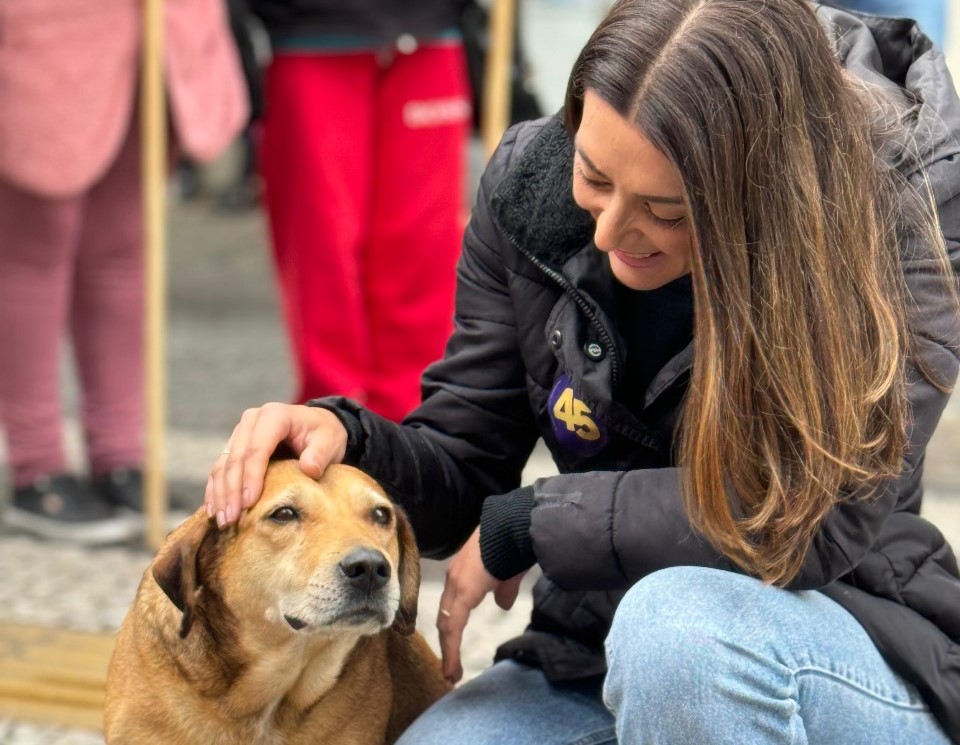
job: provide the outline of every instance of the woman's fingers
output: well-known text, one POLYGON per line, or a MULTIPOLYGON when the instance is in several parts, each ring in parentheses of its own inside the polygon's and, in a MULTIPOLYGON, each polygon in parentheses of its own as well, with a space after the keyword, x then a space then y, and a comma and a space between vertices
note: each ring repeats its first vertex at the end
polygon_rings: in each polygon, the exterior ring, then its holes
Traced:
POLYGON ((440 643, 443 675, 450 682, 455 684, 462 678, 463 672, 460 654, 463 633, 470 615, 471 609, 463 603, 441 597, 441 602, 437 622, 440 643))
POLYGON ((228 448, 222 453, 223 459, 219 476, 218 489, 220 497, 218 501, 219 508, 215 512, 216 523, 221 527, 234 522, 239 515, 241 507, 241 495, 248 444, 260 418, 263 409, 250 409, 245 412, 229 441, 228 448))
POLYGON ((443 674, 452 684, 462 679, 463 671, 460 652, 462 643, 463 633, 473 609, 477 607, 490 592, 495 591, 500 583, 485 570, 480 553, 478 527, 451 561, 447 571, 438 613, 437 626, 439 632, 443 674))
POLYGON ((289 416, 283 413, 284 404, 268 404, 262 407, 245 410, 223 451, 214 462, 205 498, 208 514, 212 513, 220 527, 233 523, 239 516, 241 509, 250 506, 259 498, 267 465, 270 457, 278 445, 286 439, 289 431, 289 416))
POLYGON ((348 435, 336 415, 324 409, 270 402, 262 407, 245 410, 222 453, 215 459, 205 491, 205 504, 208 515, 215 518, 220 527, 234 523, 242 510, 250 507, 259 499, 270 458, 280 444, 285 441, 300 460, 301 467, 313 478, 319 478, 329 463, 343 461, 348 435))

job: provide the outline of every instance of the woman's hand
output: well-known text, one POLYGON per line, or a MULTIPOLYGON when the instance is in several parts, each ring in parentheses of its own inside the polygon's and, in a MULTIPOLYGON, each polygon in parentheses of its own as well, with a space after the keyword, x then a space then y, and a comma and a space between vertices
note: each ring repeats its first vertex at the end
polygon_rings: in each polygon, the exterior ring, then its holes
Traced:
POLYGON ((498 580, 487 572, 481 559, 478 527, 467 542, 453 558, 447 570, 444 587, 440 601, 437 625, 439 631, 443 674, 452 684, 462 679, 463 671, 460 655, 460 649, 464 630, 471 612, 492 591, 498 606, 506 610, 512 607, 518 595, 520 583, 525 572, 505 581, 498 580))
POLYGON ((208 479, 205 492, 205 505, 208 515, 215 518, 220 527, 236 522, 241 510, 250 507, 259 499, 269 459, 279 444, 285 441, 299 458, 300 467, 309 476, 318 479, 329 464, 342 462, 347 444, 347 432, 336 415, 326 409, 278 403, 268 403, 261 407, 246 410, 234 430, 223 453, 216 459, 208 479))

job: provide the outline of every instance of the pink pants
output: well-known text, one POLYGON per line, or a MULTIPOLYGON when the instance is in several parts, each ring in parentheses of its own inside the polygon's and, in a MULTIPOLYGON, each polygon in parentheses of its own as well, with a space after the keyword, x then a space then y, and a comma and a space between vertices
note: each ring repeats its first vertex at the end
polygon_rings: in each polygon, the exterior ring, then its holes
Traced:
POLYGON ((441 356, 452 327, 455 268, 462 238, 464 169, 470 125, 469 99, 462 47, 453 42, 424 45, 411 55, 397 54, 389 61, 372 53, 334 54, 278 54, 269 72, 261 157, 273 243, 286 320, 300 381, 299 400, 333 394, 352 396, 388 418, 399 419, 420 402, 420 376, 425 366, 441 356))
POLYGON ((136 120, 111 169, 87 191, 71 198, 49 199, 19 190, 0 179, 0 424, 5 432, 15 487, 28 484, 38 476, 66 471, 59 378, 61 342, 70 331, 82 395, 82 418, 90 469, 95 475, 116 467, 140 465, 142 458, 142 254, 138 130, 136 120))

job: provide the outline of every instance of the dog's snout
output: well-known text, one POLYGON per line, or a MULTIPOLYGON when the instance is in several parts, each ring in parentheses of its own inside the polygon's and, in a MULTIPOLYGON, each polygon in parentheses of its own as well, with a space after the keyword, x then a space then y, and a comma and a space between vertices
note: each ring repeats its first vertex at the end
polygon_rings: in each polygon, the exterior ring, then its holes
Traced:
POLYGON ((364 548, 358 548, 350 552, 339 564, 340 569, 349 584, 363 591, 380 588, 387 583, 391 575, 391 568, 386 558, 380 551, 364 548))

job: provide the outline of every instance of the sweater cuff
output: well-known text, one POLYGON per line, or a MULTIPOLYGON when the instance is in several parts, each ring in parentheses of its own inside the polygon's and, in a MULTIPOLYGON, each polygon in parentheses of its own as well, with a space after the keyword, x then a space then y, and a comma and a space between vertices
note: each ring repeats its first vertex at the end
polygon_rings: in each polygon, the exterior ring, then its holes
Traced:
MULTIPOLYGON (((343 464, 356 465, 362 455, 365 444, 365 433, 359 418, 356 413, 339 405, 348 400, 338 397, 330 397, 308 400, 305 405, 312 407, 325 409, 336 415, 347 432, 347 443, 343 460, 343 464)), ((351 401, 352 407, 359 408, 359 405, 351 401)))
POLYGON ((502 581, 509 579, 527 570, 536 563, 530 531, 534 501, 534 490, 532 486, 518 488, 506 494, 488 497, 483 503, 480 520, 480 551, 484 567, 495 578, 502 581))

